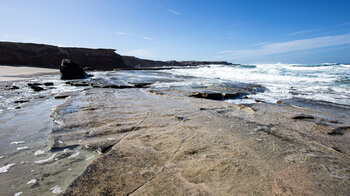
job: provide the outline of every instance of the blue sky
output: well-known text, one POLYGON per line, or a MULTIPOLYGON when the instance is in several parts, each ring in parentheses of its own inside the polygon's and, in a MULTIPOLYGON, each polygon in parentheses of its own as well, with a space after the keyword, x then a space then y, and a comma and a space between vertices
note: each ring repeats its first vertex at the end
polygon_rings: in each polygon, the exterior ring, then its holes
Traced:
POLYGON ((176 0, 29 0, 0 0, 0 23, 1 27, 0 36, 0 41, 33 42, 67 46, 101 48, 114 48, 121 54, 161 60, 225 60, 237 63, 295 63, 350 62, 350 0, 344 0, 176 0))

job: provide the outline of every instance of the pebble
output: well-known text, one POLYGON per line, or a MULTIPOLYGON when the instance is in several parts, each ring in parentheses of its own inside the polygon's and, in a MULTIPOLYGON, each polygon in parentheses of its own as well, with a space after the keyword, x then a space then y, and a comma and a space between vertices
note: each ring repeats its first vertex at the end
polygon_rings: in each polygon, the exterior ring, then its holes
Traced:
POLYGON ((35 156, 40 155, 45 153, 45 151, 41 150, 37 150, 34 154, 35 156))
POLYGON ((35 179, 31 179, 31 180, 26 183, 29 184, 36 184, 37 182, 37 180, 35 179))
POLYGON ((76 157, 80 154, 80 151, 76 152, 68 157, 68 159, 70 159, 76 157))
POLYGON ((10 145, 14 145, 21 144, 25 143, 25 141, 13 141, 15 142, 11 142, 10 145))
POLYGON ((26 146, 24 147, 19 147, 17 148, 18 152, 20 150, 30 149, 26 146))
POLYGON ((62 191, 61 187, 57 186, 54 187, 50 189, 52 192, 52 193, 57 194, 62 192, 62 191))
POLYGON ((23 194, 23 192, 18 192, 13 195, 15 196, 19 196, 23 194))
POLYGON ((4 166, 0 168, 0 173, 7 173, 10 168, 16 164, 14 163, 10 164, 4 166))

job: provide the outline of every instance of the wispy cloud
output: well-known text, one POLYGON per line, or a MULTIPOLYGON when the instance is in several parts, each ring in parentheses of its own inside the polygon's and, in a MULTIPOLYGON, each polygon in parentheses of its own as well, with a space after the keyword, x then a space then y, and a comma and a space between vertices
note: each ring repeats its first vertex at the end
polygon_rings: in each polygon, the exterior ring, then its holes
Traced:
POLYGON ((143 37, 142 38, 142 39, 147 40, 153 40, 153 38, 145 36, 143 37))
POLYGON ((171 13, 175 15, 180 15, 180 13, 172 9, 166 7, 160 4, 158 4, 158 8, 159 7, 165 10, 166 10, 171 13))
POLYGON ((308 30, 304 30, 291 33, 287 34, 288 36, 292 36, 304 34, 315 32, 319 30, 320 29, 306 29, 308 30))
POLYGON ((348 22, 337 25, 340 26, 345 26, 350 25, 350 21, 348 22))
POLYGON ((20 11, 16 9, 8 7, 0 6, 0 10, 10 11, 11 12, 16 13, 20 13, 20 11))
POLYGON ((122 36, 126 34, 123 32, 115 32, 116 35, 119 35, 122 36))
POLYGON ((292 52, 319 48, 332 47, 346 44, 350 44, 350 34, 342 34, 344 35, 328 36, 319 37, 308 39, 304 39, 285 42, 267 44, 263 45, 258 48, 245 50, 230 50, 222 51, 218 52, 217 58, 227 59, 242 58, 251 57, 262 56, 292 52))

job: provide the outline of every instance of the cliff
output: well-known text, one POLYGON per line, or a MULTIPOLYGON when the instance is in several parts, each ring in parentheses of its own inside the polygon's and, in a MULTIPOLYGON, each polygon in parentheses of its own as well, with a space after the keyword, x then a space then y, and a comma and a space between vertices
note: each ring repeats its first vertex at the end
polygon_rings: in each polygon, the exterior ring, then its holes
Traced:
POLYGON ((81 48, 59 47, 50 45, 26 43, 0 42, 0 64, 5 65, 23 65, 39 67, 52 68, 58 68, 63 58, 71 59, 79 64, 94 70, 104 70, 123 69, 130 68, 124 62, 122 58, 119 54, 115 53, 115 49, 93 49, 81 48))
POLYGON ((193 66, 213 64, 217 64, 234 65, 234 64, 223 61, 159 61, 143 59, 131 56, 122 56, 116 53, 116 50, 112 49, 92 49, 86 48, 64 47, 60 47, 51 45, 28 43, 0 42, 0 65, 12 65, 17 66, 21 65, 48 68, 58 68, 62 59, 66 58, 71 59, 84 67, 88 70, 98 70, 105 71, 117 69, 138 69, 161 68, 168 67, 189 66, 193 66))

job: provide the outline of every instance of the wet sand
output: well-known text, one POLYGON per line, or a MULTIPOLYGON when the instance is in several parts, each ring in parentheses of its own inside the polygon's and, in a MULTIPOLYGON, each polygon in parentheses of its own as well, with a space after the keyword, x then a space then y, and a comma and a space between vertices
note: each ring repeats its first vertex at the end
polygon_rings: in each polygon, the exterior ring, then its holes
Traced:
POLYGON ((33 67, 21 66, 12 66, 0 65, 0 82, 3 81, 12 81, 23 80, 28 79, 34 76, 50 74, 55 74, 59 73, 59 70, 57 69, 50 69, 33 67))

